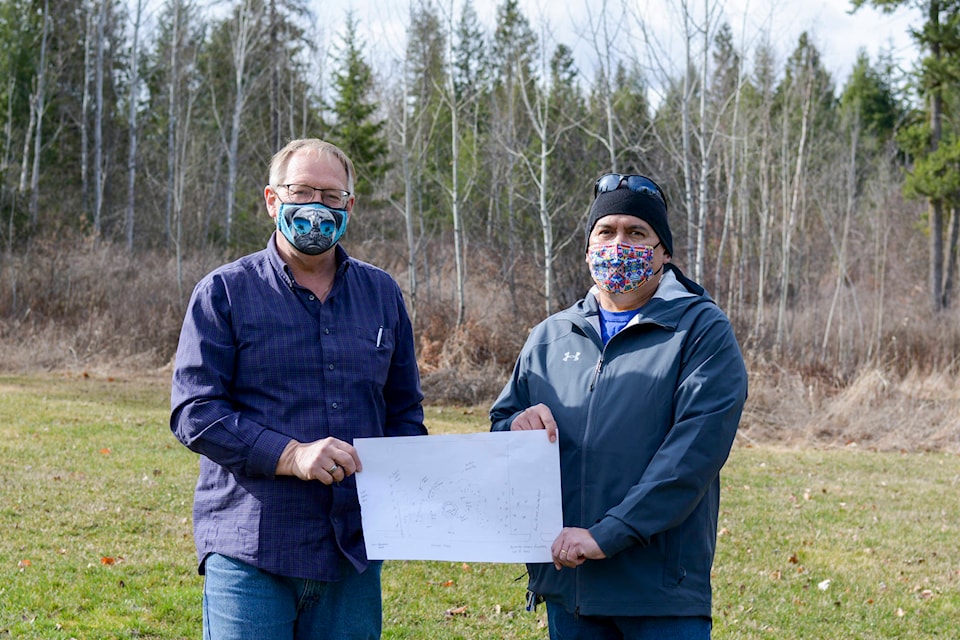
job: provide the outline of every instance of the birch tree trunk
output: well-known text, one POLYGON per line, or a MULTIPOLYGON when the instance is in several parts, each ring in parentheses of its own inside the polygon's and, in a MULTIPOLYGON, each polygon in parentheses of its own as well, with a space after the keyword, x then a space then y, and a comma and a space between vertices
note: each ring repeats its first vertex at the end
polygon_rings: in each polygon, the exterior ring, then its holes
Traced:
POLYGON ((615 173, 619 173, 618 162, 619 146, 615 128, 615 113, 612 89, 615 65, 613 51, 613 43, 617 41, 624 26, 624 21, 615 18, 613 33, 610 32, 610 14, 607 0, 603 0, 596 17, 590 9, 590 3, 585 4, 588 15, 588 28, 598 70, 599 79, 597 83, 605 121, 605 132, 601 135, 588 130, 587 134, 596 138, 608 155, 608 171, 615 173))
POLYGON ((103 157, 103 125, 104 103, 103 87, 105 71, 104 67, 105 29, 107 17, 107 0, 100 0, 96 27, 95 88, 94 99, 95 103, 94 130, 94 199, 93 232, 95 238, 99 240, 102 230, 102 217, 105 176, 103 157))
MULTIPOLYGON (((545 311, 547 317, 552 313, 553 303, 553 274, 554 242, 553 219, 548 209, 547 198, 549 183, 548 160, 552 151, 548 138, 550 130, 550 115, 548 91, 544 88, 534 85, 535 100, 531 101, 527 91, 528 84, 521 75, 521 94, 532 129, 538 140, 538 151, 535 164, 525 156, 522 149, 511 150, 528 169, 537 188, 537 201, 544 255, 543 272, 542 271, 545 311)), ((541 63, 546 54, 541 51, 541 63)))
POLYGON ((139 38, 143 6, 143 0, 137 0, 134 19, 131 58, 131 77, 128 114, 129 142, 127 165, 127 173, 128 200, 125 218, 125 233, 126 245, 129 252, 133 252, 135 215, 138 131, 137 130, 137 114, 139 83, 139 38))
MULTIPOLYGON (((932 310, 937 313, 943 310, 943 267, 944 263, 943 236, 944 202, 938 198, 930 201, 929 216, 929 246, 930 263, 928 276, 932 310)), ((942 139, 943 95, 939 81, 930 90, 929 100, 930 136, 930 153, 936 152, 942 139)), ((940 25, 940 2, 932 1, 928 7, 927 24, 932 25, 940 25)), ((937 66, 943 64, 941 44, 937 38, 932 38, 930 42, 930 53, 937 66)))
POLYGON ((236 26, 232 46, 235 98, 232 111, 227 156, 227 197, 225 223, 225 241, 230 244, 235 206, 235 195, 239 160, 238 155, 240 130, 248 91, 246 66, 248 58, 262 37, 262 13, 253 11, 250 0, 244 0, 237 10, 236 26))
POLYGON ((459 189, 460 177, 459 159, 460 149, 459 108, 454 76, 454 18, 453 3, 451 1, 448 18, 447 50, 448 62, 446 81, 447 99, 451 117, 450 133, 451 147, 451 166, 449 195, 451 200, 451 210, 453 225, 454 253, 456 276, 456 294, 457 304, 456 327, 461 327, 465 321, 466 294, 465 289, 466 270, 463 252, 463 234, 460 207, 460 193, 459 189))
POLYGON ((703 283, 706 246, 706 222, 708 214, 712 145, 712 137, 707 109, 707 98, 709 82, 709 59, 711 31, 709 0, 704 0, 704 22, 701 33, 703 39, 701 57, 701 64, 699 84, 700 88, 698 142, 699 140, 700 165, 698 173, 699 189, 695 229, 696 233, 694 259, 694 280, 703 283))
POLYGON ((958 239, 960 239, 960 217, 956 206, 951 206, 948 227, 948 234, 945 253, 945 260, 946 264, 941 297, 941 305, 944 310, 951 306, 952 299, 952 294, 954 287, 956 277, 958 258, 958 239))
POLYGON ((766 287, 770 260, 770 229, 773 216, 772 173, 772 128, 770 124, 770 105, 768 96, 764 103, 765 108, 760 115, 761 126, 760 147, 758 161, 758 186, 760 205, 758 215, 759 234, 758 245, 757 288, 754 321, 752 334, 760 337, 766 317, 766 301, 767 291, 766 287))
POLYGON ((800 135, 797 145, 794 173, 790 186, 790 196, 789 205, 783 213, 781 271, 775 348, 778 352, 783 347, 785 339, 787 302, 791 283, 791 266, 792 234, 796 225, 802 188, 807 136, 809 127, 810 110, 813 102, 812 87, 814 76, 811 69, 806 68, 805 83, 802 94, 802 110, 800 135))
MULTIPOLYGON (((454 248, 456 275, 456 292, 457 304, 456 327, 462 326, 465 321, 465 268, 463 252, 462 225, 460 217, 459 170, 459 127, 457 99, 453 79, 453 69, 451 65, 448 75, 448 86, 451 115, 451 182, 450 193, 453 224, 454 248)), ((449 49, 450 60, 453 60, 452 38, 449 38, 449 49)))
POLYGON ((42 147, 43 130, 42 126, 46 100, 46 52, 50 21, 49 16, 48 0, 44 0, 43 13, 43 23, 37 89, 37 103, 36 118, 37 124, 35 137, 30 191, 29 214, 32 223, 37 223, 39 216, 39 192, 40 158, 42 147))
MULTIPOLYGON (((857 165, 857 151, 859 139, 859 113, 855 113, 852 134, 849 163, 847 169, 847 200, 844 213, 844 219, 839 246, 836 250, 837 260, 836 279, 832 298, 824 328, 821 344, 821 358, 826 361, 828 353, 828 347, 833 321, 847 277, 847 249, 851 220, 855 212, 857 187, 856 181, 857 165)), ((829 231, 832 227, 825 222, 825 228, 829 231)))
POLYGON ((693 261, 694 267, 692 277, 699 282, 701 278, 698 272, 694 244, 696 236, 696 217, 694 197, 692 159, 692 127, 690 109, 695 84, 692 80, 693 66, 691 44, 692 37, 690 24, 691 18, 686 3, 682 1, 683 11, 684 41, 684 57, 685 63, 682 80, 682 91, 680 108, 681 114, 681 148, 680 157, 683 182, 683 199, 686 218, 686 254, 689 260, 693 261))
POLYGON ((167 182, 165 206, 165 230, 168 243, 175 245, 177 252, 178 283, 181 278, 180 263, 179 230, 175 238, 172 226, 173 219, 175 180, 175 173, 177 165, 177 155, 176 134, 178 125, 179 109, 179 92, 180 78, 179 59, 182 1, 178 0, 173 0, 173 15, 171 30, 167 116, 167 182))
MULTIPOLYGON (((742 135, 740 131, 740 107, 744 78, 742 58, 738 65, 733 110, 730 126, 731 137, 728 147, 726 192, 724 207, 724 216, 721 235, 716 258, 714 272, 714 280, 719 284, 721 280, 721 269, 729 235, 734 223, 734 196, 737 192, 738 182, 738 160, 742 135)), ((734 308, 733 302, 734 298, 743 299, 739 296, 735 296, 734 292, 739 290, 731 274, 728 284, 728 298, 727 307, 734 308)), ((745 236, 738 233, 739 237, 734 239, 734 254, 731 258, 731 264, 740 264, 741 254, 739 247, 739 240, 745 236)), ((740 273, 739 268, 730 271, 740 273)))
POLYGON ((85 18, 83 81, 80 119, 81 139, 81 156, 80 165, 82 189, 82 202, 84 213, 89 216, 91 212, 90 197, 91 193, 89 172, 90 166, 90 144, 89 117, 91 96, 90 91, 92 61, 91 60, 91 46, 94 40, 93 31, 95 22, 92 13, 88 13, 85 18))
POLYGON ((414 218, 415 212, 413 175, 409 148, 410 114, 408 105, 409 85, 408 72, 404 71, 402 80, 403 92, 403 100, 401 106, 401 121, 400 132, 401 162, 404 186, 404 201, 403 210, 407 248, 407 267, 408 285, 407 302, 412 325, 417 326, 418 295, 417 266, 417 244, 415 232, 414 218))

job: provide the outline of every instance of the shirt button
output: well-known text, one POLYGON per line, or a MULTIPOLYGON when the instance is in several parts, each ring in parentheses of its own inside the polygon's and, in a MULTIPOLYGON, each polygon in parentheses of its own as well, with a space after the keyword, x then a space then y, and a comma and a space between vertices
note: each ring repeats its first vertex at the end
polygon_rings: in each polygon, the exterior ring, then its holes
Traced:
POLYGON ((330 333, 330 329, 325 327, 324 332, 325 335, 329 335, 330 333))
POLYGON ((333 369, 334 371, 334 363, 333 365, 332 363, 328 365, 328 369, 332 371, 333 369))
POLYGON ((309 300, 314 301, 316 299, 315 295, 312 294, 309 296, 309 300))
POLYGON ((337 409, 338 408, 338 404, 337 402, 333 402, 331 405, 331 406, 333 409, 337 409))

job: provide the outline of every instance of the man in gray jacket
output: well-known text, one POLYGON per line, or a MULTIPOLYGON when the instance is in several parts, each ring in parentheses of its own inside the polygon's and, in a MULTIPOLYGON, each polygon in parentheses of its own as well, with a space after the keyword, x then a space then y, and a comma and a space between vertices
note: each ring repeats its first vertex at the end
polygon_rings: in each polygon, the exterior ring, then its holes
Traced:
POLYGON ((511 377, 490 411, 493 431, 543 429, 550 441, 559 441, 564 527, 552 545, 553 564, 529 564, 529 603, 546 600, 550 633, 553 640, 624 638, 643 640, 650 638, 709 639, 711 626, 711 569, 715 550, 720 491, 719 473, 730 452, 747 394, 747 375, 742 356, 728 319, 701 286, 688 279, 671 262, 673 250, 665 197, 657 183, 640 175, 606 174, 597 181, 586 229, 586 259, 595 285, 577 304, 546 319, 533 329, 520 354, 511 377))

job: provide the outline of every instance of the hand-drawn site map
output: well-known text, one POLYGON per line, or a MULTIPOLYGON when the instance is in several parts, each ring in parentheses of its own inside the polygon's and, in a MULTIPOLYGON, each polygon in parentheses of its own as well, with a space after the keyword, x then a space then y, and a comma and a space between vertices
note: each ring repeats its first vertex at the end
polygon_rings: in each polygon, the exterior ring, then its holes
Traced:
POLYGON ((367 554, 370 559, 444 560, 472 562, 551 562, 550 546, 562 528, 560 489, 559 449, 542 431, 529 431, 357 439, 354 443, 364 470, 356 475, 367 554))

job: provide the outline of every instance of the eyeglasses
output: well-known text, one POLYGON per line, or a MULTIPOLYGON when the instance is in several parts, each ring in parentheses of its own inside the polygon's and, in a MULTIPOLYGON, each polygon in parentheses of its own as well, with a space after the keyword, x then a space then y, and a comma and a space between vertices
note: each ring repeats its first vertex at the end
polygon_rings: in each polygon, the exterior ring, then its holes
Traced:
POLYGON ((617 190, 623 186, 634 192, 652 195, 660 199, 666 207, 666 199, 660 186, 652 180, 642 175, 620 174, 611 173, 601 176, 595 184, 594 191, 594 199, 601 193, 617 190))
POLYGON ((351 193, 345 190, 329 188, 317 188, 302 184, 285 184, 276 187, 285 190, 286 196, 291 204, 306 204, 319 202, 325 206, 332 208, 341 209, 345 208, 351 193))

